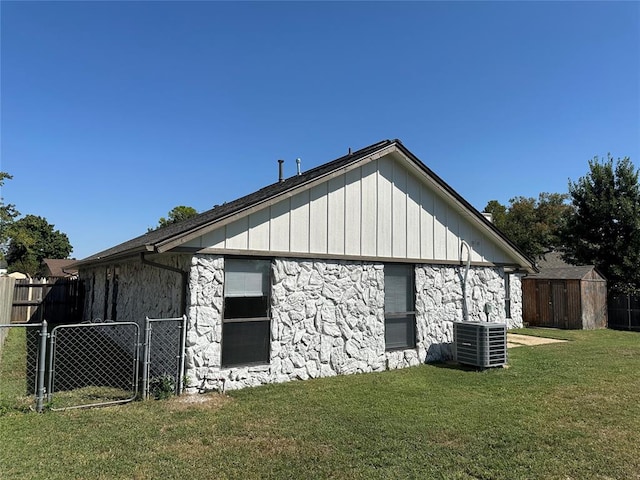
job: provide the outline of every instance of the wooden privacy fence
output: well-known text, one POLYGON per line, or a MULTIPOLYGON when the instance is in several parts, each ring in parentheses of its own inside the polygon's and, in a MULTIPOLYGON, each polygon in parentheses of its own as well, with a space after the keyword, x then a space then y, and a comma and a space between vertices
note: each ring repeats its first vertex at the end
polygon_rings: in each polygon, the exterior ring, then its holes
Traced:
MULTIPOLYGON (((13 298, 15 279, 8 277, 0 277, 0 324, 6 324, 10 323, 11 319, 12 302, 13 298)), ((8 330, 0 329, 0 352, 1 354, 4 341, 8 333, 8 330)))
POLYGON ((46 319, 50 323, 74 323, 82 321, 82 315, 84 296, 83 286, 79 279, 75 278, 48 277, 39 279, 27 279, 17 280, 14 288, 11 318, 11 323, 41 322, 46 319))

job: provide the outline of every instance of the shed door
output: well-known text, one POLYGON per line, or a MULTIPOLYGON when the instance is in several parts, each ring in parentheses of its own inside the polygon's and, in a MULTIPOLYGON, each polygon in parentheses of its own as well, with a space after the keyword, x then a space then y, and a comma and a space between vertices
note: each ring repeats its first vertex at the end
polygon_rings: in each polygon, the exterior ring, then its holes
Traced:
POLYGON ((553 326, 552 299, 550 284, 548 281, 537 281, 536 285, 538 306, 537 310, 538 314, 538 326, 547 327, 553 326))
POLYGON ((552 296, 553 324, 554 327, 563 328, 568 328, 567 303, 567 292, 565 282, 552 282, 551 285, 552 296))

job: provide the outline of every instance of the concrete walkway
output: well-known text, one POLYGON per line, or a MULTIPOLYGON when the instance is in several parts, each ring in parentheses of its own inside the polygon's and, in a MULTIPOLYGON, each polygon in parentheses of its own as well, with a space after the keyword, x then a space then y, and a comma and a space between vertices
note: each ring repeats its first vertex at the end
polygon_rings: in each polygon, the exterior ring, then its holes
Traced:
POLYGON ((507 333, 507 348, 513 348, 523 346, 532 346, 548 344, 557 343, 566 343, 566 340, 562 340, 547 338, 538 337, 527 335, 518 334, 512 333, 507 333))

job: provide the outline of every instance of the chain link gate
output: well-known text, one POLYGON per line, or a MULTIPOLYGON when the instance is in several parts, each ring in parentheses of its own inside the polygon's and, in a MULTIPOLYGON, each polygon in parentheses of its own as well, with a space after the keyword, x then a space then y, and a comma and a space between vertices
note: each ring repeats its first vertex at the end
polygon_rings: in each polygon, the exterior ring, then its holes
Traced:
POLYGON ((184 358, 186 335, 186 316, 171 318, 155 319, 145 318, 145 335, 143 359, 142 384, 143 398, 164 398, 171 395, 180 395, 184 387, 184 358))
POLYGON ((138 394, 139 326, 134 322, 107 322, 103 323, 88 323, 56 326, 52 331, 50 342, 48 398, 52 410, 125 403, 134 400, 138 394))

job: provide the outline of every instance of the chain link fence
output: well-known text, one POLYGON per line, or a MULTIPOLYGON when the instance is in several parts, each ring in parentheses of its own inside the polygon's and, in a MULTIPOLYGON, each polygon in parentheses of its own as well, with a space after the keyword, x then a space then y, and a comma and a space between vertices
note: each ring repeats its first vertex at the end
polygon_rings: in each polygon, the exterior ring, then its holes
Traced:
POLYGON ((184 351, 186 335, 186 317, 162 319, 145 319, 143 335, 136 322, 111 322, 58 325, 48 334, 47 323, 0 325, 0 329, 10 330, 0 359, 0 411, 34 409, 41 412, 45 405, 54 410, 125 403, 138 398, 161 398, 183 392, 184 351))
POLYGON ((0 363, 0 414, 12 410, 25 411, 42 408, 44 385, 37 382, 42 376, 38 375, 39 369, 44 370, 44 365, 47 333, 46 332, 46 322, 37 324, 16 324, 0 325, 0 331, 5 338, 0 363))

